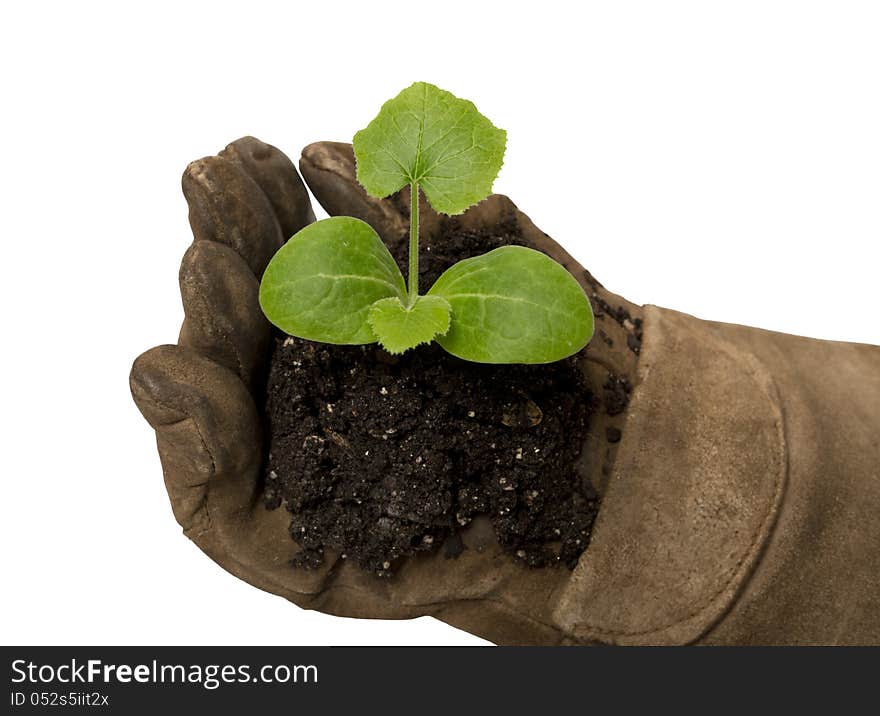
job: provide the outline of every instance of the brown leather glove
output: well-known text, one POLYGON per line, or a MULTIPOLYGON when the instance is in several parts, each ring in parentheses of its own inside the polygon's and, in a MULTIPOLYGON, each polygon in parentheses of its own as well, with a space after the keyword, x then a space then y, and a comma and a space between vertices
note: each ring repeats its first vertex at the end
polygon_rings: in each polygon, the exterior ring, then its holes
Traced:
MULTIPOLYGON (((476 519, 461 536, 469 548, 453 561, 437 553, 406 559, 392 579, 381 579, 340 558, 314 570, 293 569, 288 562, 296 549, 287 532, 288 513, 262 507, 260 472, 263 455, 259 418, 252 394, 261 382, 271 331, 257 304, 258 276, 283 240, 314 218, 303 185, 289 160, 276 149, 249 137, 187 167, 183 180, 195 241, 184 256, 179 277, 186 316, 178 345, 159 346, 138 357, 131 372, 131 391, 140 410, 155 429, 172 510, 187 535, 231 574, 307 608, 353 617, 408 618, 427 614, 502 644, 661 644, 880 643, 880 348, 822 341, 706 321, 652 306, 638 307, 607 291, 504 196, 495 195, 457 218, 467 226, 488 227, 513 220, 524 238, 565 265, 584 286, 597 313, 597 336, 578 358, 596 386, 626 379, 634 386, 626 412, 604 406, 593 431, 620 430, 621 442, 584 449, 603 499, 590 544, 573 571, 562 568, 527 569, 503 554, 487 521, 476 519)), ((313 193, 329 213, 356 216, 372 224, 390 245, 405 239, 407 197, 373 200, 356 183, 350 145, 320 142, 305 148, 300 167, 313 193)), ((427 237, 446 220, 422 204, 422 232, 427 237)))

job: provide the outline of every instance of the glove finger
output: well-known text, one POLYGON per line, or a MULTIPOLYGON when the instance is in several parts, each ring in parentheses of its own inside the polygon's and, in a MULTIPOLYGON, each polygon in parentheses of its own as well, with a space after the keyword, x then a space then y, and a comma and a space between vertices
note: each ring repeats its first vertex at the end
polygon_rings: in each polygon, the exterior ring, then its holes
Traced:
POLYGON ((549 255, 573 274, 586 290, 590 289, 587 279, 588 273, 563 247, 536 226, 527 215, 522 212, 511 199, 502 194, 493 194, 455 218, 460 228, 475 231, 487 231, 506 232, 518 237, 528 245, 549 255))
POLYGON ((305 226, 315 221, 315 216, 304 184, 293 164, 287 156, 275 147, 250 136, 246 136, 231 143, 219 153, 220 157, 227 159, 241 167, 255 182, 268 198, 278 220, 282 233, 282 237, 286 240, 305 226))
POLYGON ((238 165, 228 159, 214 156, 194 161, 186 168, 182 178, 182 189, 189 206, 189 220, 196 241, 207 240, 223 243, 235 250, 247 263, 256 276, 260 277, 269 260, 284 242, 279 224, 269 200, 257 183, 238 165))
MULTIPOLYGON (((186 348, 174 345, 164 345, 150 349, 135 360, 130 375, 130 389, 138 408, 156 432, 158 447, 167 489, 175 517, 186 533, 195 541, 212 527, 207 508, 208 490, 220 488, 223 494, 222 512, 231 513, 247 509, 254 499, 261 460, 261 441, 259 420, 252 397, 240 379, 228 369, 186 348)), ((219 519, 220 514, 212 514, 212 518, 219 519)))
POLYGON ((562 246, 542 230, 506 196, 501 194, 494 194, 455 218, 460 228, 476 231, 495 231, 509 233, 519 238, 525 244, 546 254, 565 267, 583 287, 588 296, 601 307, 614 305, 617 311, 623 309, 629 314, 634 316, 638 314, 639 308, 624 299, 609 292, 562 246))
POLYGON ((256 586, 306 606, 324 589, 339 557, 314 570, 292 570, 288 562, 296 551, 287 531, 289 517, 285 510, 266 510, 262 503, 259 475, 262 458, 260 421, 253 399, 240 379, 230 370, 186 348, 167 344, 147 351, 135 360, 130 377, 131 392, 139 409, 156 432, 158 450, 174 516, 189 538, 226 570, 256 586))
POLYGON ((180 267, 179 280, 185 316, 178 343, 236 372, 252 392, 261 377, 270 338, 271 327, 261 312, 258 299, 259 282, 243 259, 229 247, 213 241, 195 241, 185 253, 180 267))
POLYGON ((454 218, 460 228, 473 231, 500 230, 507 229, 514 232, 517 228, 516 223, 519 212, 516 206, 507 196, 500 194, 493 194, 454 218))
MULTIPOLYGON (((408 187, 384 199, 379 199, 369 196, 357 180, 355 160, 351 144, 334 142, 317 142, 307 146, 303 151, 300 161, 300 171, 316 199, 330 216, 343 215, 359 218, 371 225, 389 246, 394 247, 409 234, 410 192, 408 187)), ((421 194, 419 213, 420 234, 429 239, 439 230, 443 220, 421 194)))

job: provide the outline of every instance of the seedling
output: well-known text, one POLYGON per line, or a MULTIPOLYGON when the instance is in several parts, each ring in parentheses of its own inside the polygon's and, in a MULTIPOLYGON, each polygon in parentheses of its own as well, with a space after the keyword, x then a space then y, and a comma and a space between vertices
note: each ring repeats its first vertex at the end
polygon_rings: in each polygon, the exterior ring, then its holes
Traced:
POLYGON ((567 357, 585 346, 593 334, 593 314, 585 293, 570 273, 543 253, 520 246, 506 246, 460 262, 447 269, 423 296, 419 291, 419 192, 436 211, 451 215, 461 213, 489 195, 503 160, 507 134, 478 112, 474 105, 430 84, 417 82, 383 105, 377 117, 353 138, 358 180, 370 195, 382 199, 409 185, 411 198, 408 284, 381 238, 367 223, 351 217, 334 217, 314 223, 295 234, 274 256, 265 271, 260 288, 260 305, 271 322, 290 335, 331 344, 366 344, 378 341, 388 352, 397 354, 433 340, 458 358, 485 363, 547 363, 567 357))

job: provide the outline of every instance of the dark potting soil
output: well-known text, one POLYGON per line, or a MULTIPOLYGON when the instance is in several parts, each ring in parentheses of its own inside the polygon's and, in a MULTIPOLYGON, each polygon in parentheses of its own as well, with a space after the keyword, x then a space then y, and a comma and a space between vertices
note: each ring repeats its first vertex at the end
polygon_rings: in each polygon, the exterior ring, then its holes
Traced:
MULTIPOLYGON (((575 466, 585 441, 594 398, 574 358, 543 366, 494 366, 469 363, 448 355, 434 343, 394 357, 377 346, 333 346, 278 335, 270 360, 264 408, 269 450, 264 469, 266 506, 273 510, 283 504, 291 514, 290 535, 301 548, 292 562, 296 567, 318 567, 328 549, 381 576, 391 576, 400 558, 441 548, 447 557, 456 557, 464 547, 459 532, 478 515, 488 515, 502 548, 524 564, 537 568, 561 563, 572 569, 587 545, 599 502, 590 482, 580 476, 575 466)), ((457 261, 510 243, 525 244, 513 223, 489 233, 464 230, 449 219, 442 237, 421 247, 421 285, 429 287, 442 271, 457 261)), ((394 256, 402 267, 406 263, 405 247, 394 256)))

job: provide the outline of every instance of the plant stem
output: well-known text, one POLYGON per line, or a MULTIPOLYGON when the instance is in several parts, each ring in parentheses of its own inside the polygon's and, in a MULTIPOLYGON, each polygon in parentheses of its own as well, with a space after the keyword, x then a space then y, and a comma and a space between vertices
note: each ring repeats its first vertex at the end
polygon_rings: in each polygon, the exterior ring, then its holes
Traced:
POLYGON ((407 308, 411 308, 415 303, 418 296, 419 284, 419 256, 418 235, 419 213, 419 189, 417 181, 410 184, 411 192, 410 230, 409 253, 409 270, 408 293, 408 303, 407 308))

